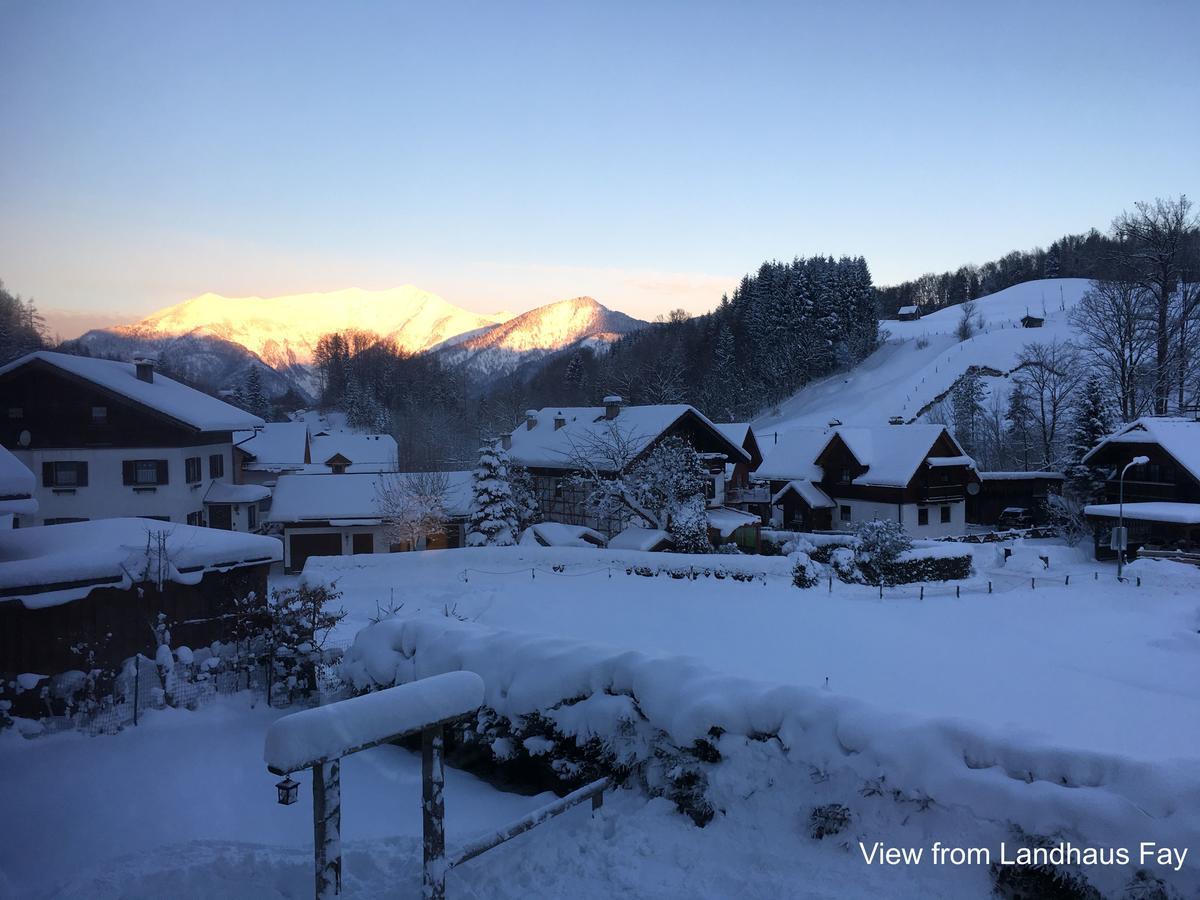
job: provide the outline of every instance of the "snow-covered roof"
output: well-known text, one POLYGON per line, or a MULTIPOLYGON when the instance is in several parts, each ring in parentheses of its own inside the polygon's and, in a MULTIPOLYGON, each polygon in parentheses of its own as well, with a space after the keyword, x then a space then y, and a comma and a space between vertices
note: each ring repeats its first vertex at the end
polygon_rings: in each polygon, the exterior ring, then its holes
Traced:
POLYGON ((950 465, 974 465, 974 461, 963 453, 943 425, 916 423, 901 425, 857 426, 839 426, 835 430, 860 464, 867 467, 867 471, 853 479, 852 484, 888 487, 906 487, 922 465, 931 459, 930 450, 941 435, 945 433, 958 453, 946 458, 954 460, 950 465))
POLYGON ((763 462, 754 474, 757 479, 778 480, 821 480, 822 471, 815 463, 816 458, 828 443, 832 433, 829 428, 802 426, 777 434, 775 443, 766 445, 763 462))
POLYGON ((1106 446, 1116 444, 1156 443, 1164 450, 1195 479, 1200 481, 1200 422, 1191 419, 1171 417, 1142 417, 1128 424, 1103 440, 1083 458, 1084 463, 1106 446))
POLYGON ((926 459, 927 464, 933 467, 958 467, 963 466, 973 468, 975 463, 972 457, 965 455, 940 457, 938 456, 931 456, 926 459))
POLYGON ((339 454, 354 464, 394 464, 397 457, 397 444, 395 438, 386 434, 366 434, 344 431, 337 431, 314 436, 310 439, 310 457, 313 464, 323 464, 339 454))
POLYGON ((738 528, 749 525, 759 524, 761 520, 758 516, 728 507, 717 507, 706 510, 709 526, 717 531, 723 539, 731 536, 738 528))
POLYGON ((801 497, 810 508, 833 508, 836 504, 815 484, 806 480, 791 480, 772 497, 772 504, 778 503, 787 492, 794 491, 801 497))
MULTIPOLYGON (((1131 520, 1190 525, 1200 524, 1200 503, 1168 502, 1137 502, 1123 504, 1123 518, 1131 520)), ((1098 504, 1085 506, 1084 511, 1086 515, 1105 518, 1116 519, 1121 516, 1121 504, 1098 504)))
MULTIPOLYGON (((291 474, 281 476, 275 484, 269 521, 279 523, 336 520, 361 524, 380 521, 384 511, 381 501, 391 484, 402 485, 411 473, 389 473, 323 474, 291 474)), ((448 516, 463 516, 470 512, 472 479, 470 471, 437 473, 446 479, 446 489, 443 505, 448 516)))
POLYGON ((18 459, 4 447, 0 445, 0 515, 31 515, 37 513, 38 505, 33 496, 36 486, 36 480, 32 472, 18 459))
POLYGON ((554 522, 543 522, 529 526, 521 536, 519 543, 523 546, 536 545, 554 547, 602 547, 605 543, 604 535, 587 527, 554 522))
POLYGON ((1042 471, 992 471, 984 472, 977 472, 980 479, 985 481, 1020 480, 1034 479, 1039 480, 1063 480, 1064 476, 1062 472, 1042 471))
POLYGON ((739 447, 743 447, 748 435, 751 430, 751 425, 747 422, 742 422, 738 423, 715 423, 715 427, 728 439, 739 447))
POLYGON ((271 491, 267 486, 251 484, 232 484, 222 481, 214 481, 204 496, 204 504, 241 504, 258 502, 271 496, 271 491))
POLYGON ((728 445, 726 453, 731 459, 749 461, 749 457, 738 442, 731 441, 718 427, 692 406, 683 404, 623 406, 614 420, 607 419, 605 407, 548 407, 535 412, 533 429, 523 423, 512 432, 509 456, 514 462, 531 467, 567 468, 580 453, 586 454, 596 444, 606 442, 614 430, 633 455, 639 454, 685 416, 694 415, 728 445), (555 419, 562 417, 563 425, 556 429, 555 419))
POLYGON ((282 559, 282 544, 277 538, 138 518, 116 518, 0 531, 0 600, 19 599, 27 609, 54 606, 82 598, 98 587, 126 588, 158 572, 159 562, 153 536, 166 532, 166 580, 187 584, 198 583, 205 573, 256 564, 269 563, 282 559))
POLYGON ((909 305, 898 308, 898 314, 904 315, 905 314, 915 314, 918 309, 916 305, 909 305))
POLYGON ((50 351, 35 351, 0 367, 0 376, 34 362, 49 365, 75 377, 83 379, 199 431, 230 431, 253 428, 265 424, 261 418, 155 372, 151 382, 139 380, 133 363, 77 356, 50 351))
POLYGON ((253 459, 247 468, 269 469, 273 467, 284 468, 305 463, 308 440, 308 428, 305 422, 284 422, 280 423, 267 423, 261 428, 251 431, 239 431, 234 434, 234 443, 253 459))
POLYGON ((668 546, 671 542, 670 534, 666 530, 649 528, 638 526, 630 526, 610 539, 608 543, 608 549, 614 549, 652 551, 668 546))

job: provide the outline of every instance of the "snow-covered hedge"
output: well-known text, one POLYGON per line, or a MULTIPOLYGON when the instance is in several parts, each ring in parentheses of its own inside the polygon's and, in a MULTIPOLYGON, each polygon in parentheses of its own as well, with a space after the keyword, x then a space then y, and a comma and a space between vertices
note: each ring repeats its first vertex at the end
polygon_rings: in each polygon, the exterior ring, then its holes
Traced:
MULTIPOLYGON (((671 796, 698 821, 737 800, 736 795, 712 804, 707 785, 719 783, 723 766, 776 745, 785 768, 796 769, 795 784, 804 784, 811 773, 859 785, 856 793, 884 795, 967 816, 975 823, 1009 823, 1032 835, 1054 835, 1085 846, 1136 847, 1141 840, 1179 847, 1200 843, 1200 763, 1193 760, 1138 762, 1124 757, 1041 743, 1015 731, 950 720, 918 719, 813 688, 775 685, 716 674, 694 660, 629 652, 552 637, 497 631, 455 619, 428 618, 384 620, 361 631, 343 661, 343 674, 360 690, 376 689, 450 671, 472 670, 484 678, 485 709, 467 736, 499 758, 514 755, 548 760, 567 785, 591 776, 596 771, 636 773, 648 787, 671 796)), ((1194 867, 1180 873, 1160 872, 1184 889, 1200 888, 1194 867)), ((761 774, 762 784, 739 782, 739 797, 770 789, 777 772, 761 774)))

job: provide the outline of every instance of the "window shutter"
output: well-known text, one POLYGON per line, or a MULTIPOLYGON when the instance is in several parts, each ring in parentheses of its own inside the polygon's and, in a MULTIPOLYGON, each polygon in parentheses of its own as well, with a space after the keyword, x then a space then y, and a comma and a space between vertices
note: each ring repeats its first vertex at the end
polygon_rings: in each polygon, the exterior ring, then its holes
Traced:
POLYGON ((43 462, 42 469, 42 483, 44 487, 53 487, 55 479, 53 462, 43 462))
POLYGON ((85 460, 75 463, 77 476, 77 485, 82 487, 88 485, 88 464, 85 460))
POLYGON ((126 485, 132 485, 136 483, 136 468, 135 461, 131 460, 125 460, 122 462, 123 482, 126 485))
POLYGON ((168 460, 157 460, 157 484, 164 485, 169 482, 168 471, 168 460))

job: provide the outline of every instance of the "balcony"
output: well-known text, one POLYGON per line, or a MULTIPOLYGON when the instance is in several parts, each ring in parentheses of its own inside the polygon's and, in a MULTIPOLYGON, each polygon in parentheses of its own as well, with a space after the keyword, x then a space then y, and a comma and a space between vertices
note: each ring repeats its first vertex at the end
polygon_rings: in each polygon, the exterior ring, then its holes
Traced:
POLYGON ((763 486, 761 487, 737 488, 727 488, 725 494, 726 503, 769 503, 771 499, 771 493, 769 487, 763 486))

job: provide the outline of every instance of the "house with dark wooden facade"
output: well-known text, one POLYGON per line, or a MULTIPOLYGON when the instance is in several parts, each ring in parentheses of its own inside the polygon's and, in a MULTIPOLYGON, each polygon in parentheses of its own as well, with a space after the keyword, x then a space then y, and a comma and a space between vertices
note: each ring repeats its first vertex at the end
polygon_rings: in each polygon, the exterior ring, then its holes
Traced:
POLYGON ((980 480, 978 492, 967 496, 966 517, 967 523, 994 526, 998 524, 1007 510, 1012 515, 1018 510, 1024 511, 1023 516, 1032 524, 1038 525, 1044 522, 1046 515, 1046 502, 1051 495, 1061 493, 1064 476, 1061 472, 1045 471, 993 471, 977 473, 980 480))
POLYGON ((752 453, 731 437, 694 407, 685 404, 626 406, 620 397, 610 395, 600 407, 552 407, 528 411, 524 423, 501 439, 512 461, 525 467, 532 477, 541 513, 545 520, 589 527, 610 538, 631 524, 626 516, 601 517, 589 503, 590 488, 576 477, 587 470, 602 476, 628 470, 667 438, 678 437, 690 443, 706 463, 710 480, 705 494, 710 512, 710 535, 717 543, 732 539, 737 528, 729 529, 736 515, 743 526, 752 527, 757 520, 726 507, 726 465, 751 465, 752 453))
POLYGON ((282 544, 275 538, 138 518, 110 519, 0 531, 0 674, 10 676, 21 673, 55 674, 84 667, 87 651, 94 652, 97 666, 114 666, 139 652, 153 658, 155 651, 154 625, 165 614, 175 646, 201 647, 228 637, 228 620, 232 600, 252 592, 266 593, 269 567, 282 558, 282 544))
POLYGON ((1200 552, 1200 420, 1174 417, 1144 417, 1131 422, 1103 440, 1082 459, 1086 465, 1103 468, 1107 475, 1102 503, 1086 506, 1085 513, 1095 527, 1095 545, 1098 558, 1110 558, 1115 554, 1110 545, 1111 529, 1122 517, 1128 530, 1127 554, 1133 558, 1141 548, 1192 553, 1200 552), (1133 459, 1142 456, 1149 458, 1147 463, 1129 468, 1124 477, 1124 501, 1121 505, 1121 472, 1133 459))
POLYGON ((16 524, 23 527, 122 517, 141 517, 194 525, 207 524, 235 530, 230 498, 215 485, 235 486, 232 432, 263 426, 262 419, 155 372, 151 358, 122 362, 38 350, 0 367, 0 441, 36 475, 37 513, 18 514, 16 524))
POLYGON ((978 490, 979 482, 974 462, 942 425, 907 424, 876 426, 831 425, 827 428, 798 428, 781 434, 756 474, 759 480, 768 482, 772 493, 772 525, 802 531, 849 530, 870 519, 890 519, 901 523, 911 535, 928 538, 963 533, 966 524, 965 509, 967 495, 978 490))

